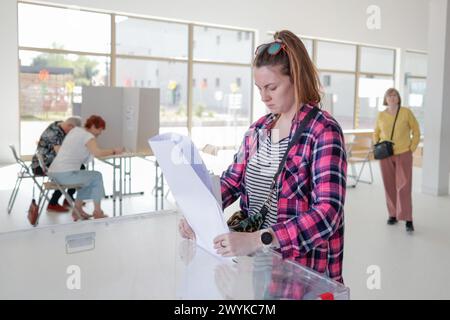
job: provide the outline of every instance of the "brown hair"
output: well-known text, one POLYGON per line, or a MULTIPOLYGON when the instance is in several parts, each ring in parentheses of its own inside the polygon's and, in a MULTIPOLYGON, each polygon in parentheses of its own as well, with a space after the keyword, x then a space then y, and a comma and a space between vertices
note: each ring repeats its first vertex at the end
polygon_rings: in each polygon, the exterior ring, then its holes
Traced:
POLYGON ((106 124, 104 119, 102 117, 95 115, 91 115, 86 121, 84 127, 88 129, 89 129, 93 126, 98 129, 104 129, 106 128, 106 124))
POLYGON ((401 106, 401 97, 397 89, 393 88, 389 88, 386 92, 384 96, 383 103, 384 106, 386 106, 388 105, 387 100, 387 96, 392 95, 390 94, 395 93, 397 96, 399 100, 399 101, 398 105, 401 106))
POLYGON ((269 54, 267 49, 263 50, 256 55, 253 61, 253 66, 258 68, 264 66, 281 66, 281 70, 282 74, 289 76, 294 85, 295 90, 295 100, 297 105, 304 103, 319 104, 321 100, 320 87, 320 81, 317 70, 311 60, 303 43, 292 31, 283 30, 275 33, 274 40, 283 42, 285 48, 278 53, 274 55, 269 54))

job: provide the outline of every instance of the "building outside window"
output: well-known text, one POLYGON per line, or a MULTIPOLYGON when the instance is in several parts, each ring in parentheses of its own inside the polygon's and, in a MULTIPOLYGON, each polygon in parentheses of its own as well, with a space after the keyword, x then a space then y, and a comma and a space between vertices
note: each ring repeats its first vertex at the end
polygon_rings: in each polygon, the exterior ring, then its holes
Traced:
POLYGON ((50 122, 67 117, 80 108, 83 86, 155 87, 160 89, 160 132, 177 132, 190 135, 200 146, 207 143, 230 146, 235 146, 243 130, 229 128, 235 125, 247 128, 251 121, 251 100, 253 88, 251 84, 251 60, 254 44, 254 32, 230 28, 218 28, 202 25, 96 12, 89 10, 76 10, 62 7, 18 2, 19 20, 20 97, 21 131, 21 154, 33 154, 40 134, 50 122), (197 134, 199 126, 210 134, 197 134), (242 79, 242 83, 235 83, 236 76, 242 79), (208 85, 209 78, 215 86, 208 85), (227 136, 222 133, 229 130, 227 136))
POLYGON ((33 154, 36 148, 36 144, 42 131, 53 121, 63 119, 75 112, 79 106, 83 86, 110 86, 110 18, 107 14, 20 3, 18 7, 19 29, 19 51, 20 71, 19 80, 20 96, 19 100, 20 112, 20 120, 21 154, 33 154))

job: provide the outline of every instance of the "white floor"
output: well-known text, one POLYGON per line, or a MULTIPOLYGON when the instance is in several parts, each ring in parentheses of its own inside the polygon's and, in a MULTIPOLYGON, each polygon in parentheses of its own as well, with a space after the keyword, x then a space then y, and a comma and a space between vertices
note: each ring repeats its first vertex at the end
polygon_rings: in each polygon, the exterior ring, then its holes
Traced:
MULTIPOLYGON (((359 184, 356 189, 348 189, 345 210, 346 221, 345 240, 344 277, 346 285, 350 287, 352 299, 450 299, 450 292, 447 288, 450 282, 450 197, 434 197, 420 193, 421 169, 414 168, 414 222, 416 230, 413 234, 407 234, 403 222, 393 226, 386 225, 387 214, 385 206, 384 194, 377 162, 373 164, 375 180, 372 185, 359 184), (378 283, 373 279, 379 272, 380 288, 373 288, 378 283)), ((31 185, 28 180, 22 185, 13 212, 9 216, 6 211, 7 202, 14 182, 17 168, 12 166, 0 168, 0 228, 0 232, 31 228, 26 219, 26 211, 31 198, 31 185)), ((144 191, 145 195, 125 198, 123 202, 123 214, 133 214, 154 211, 162 207, 156 206, 153 192, 154 168, 147 162, 138 159, 132 164, 135 170, 133 176, 133 191, 144 191)), ((67 223, 71 221, 69 214, 44 213, 40 222, 41 226, 58 223, 67 223)), ((223 158, 204 160, 218 173, 231 159, 231 154, 225 154, 223 158)), ((111 184, 110 169, 99 164, 97 168, 104 173, 105 187, 107 194, 111 184)), ((106 212, 112 217, 112 200, 106 200, 103 204, 106 212)), ((164 209, 174 209, 173 199, 169 195, 164 204, 164 209)), ((88 212, 92 206, 88 203, 88 212)), ((232 207, 226 213, 233 212, 232 207)), ((364 172, 367 179, 368 170, 364 172)))

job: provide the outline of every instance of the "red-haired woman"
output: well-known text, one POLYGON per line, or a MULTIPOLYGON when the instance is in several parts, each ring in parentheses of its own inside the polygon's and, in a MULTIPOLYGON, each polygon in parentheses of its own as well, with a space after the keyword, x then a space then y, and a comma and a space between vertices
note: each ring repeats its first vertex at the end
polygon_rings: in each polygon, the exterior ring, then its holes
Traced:
MULTIPOLYGON (((83 200, 93 199, 94 203, 94 210, 93 215, 95 219, 107 217, 103 212, 101 208, 101 199, 105 196, 102 175, 99 171, 90 171, 80 170, 81 165, 90 161, 93 157, 103 157, 116 154, 120 154, 123 150, 122 148, 108 149, 102 149, 97 146, 96 138, 106 129, 106 123, 100 116, 92 115, 86 121, 84 128, 75 128, 71 130, 64 140, 55 159, 52 163, 49 169, 48 175, 59 183, 64 184, 79 184, 83 186, 78 190, 75 202, 75 207, 83 220, 92 217, 82 209, 83 200)), ((75 211, 72 214, 75 221, 79 218, 75 211)))

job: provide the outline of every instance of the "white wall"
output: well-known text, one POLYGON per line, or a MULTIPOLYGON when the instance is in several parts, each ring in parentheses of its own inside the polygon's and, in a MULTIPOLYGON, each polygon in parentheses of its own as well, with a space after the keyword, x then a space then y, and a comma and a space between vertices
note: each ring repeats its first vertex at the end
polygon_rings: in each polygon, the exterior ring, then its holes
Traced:
POLYGON ((17 9, 16 0, 2 0, 0 6, 0 40, 1 44, 0 63, 0 122, 0 163, 5 163, 12 162, 13 158, 8 147, 9 144, 15 144, 18 148, 19 136, 19 115, 18 96, 19 92, 18 83, 18 66, 17 35, 17 9))
POLYGON ((225 0, 175 0, 169 1, 149 0, 54 0, 55 3, 91 8, 100 8, 108 10, 184 20, 210 23, 256 29, 263 35, 269 30, 290 29, 299 34, 336 39, 421 50, 426 50, 427 42, 427 26, 428 0, 285 0, 225 0), (378 5, 381 10, 381 30, 369 30, 366 26, 368 15, 365 10, 371 5, 378 5))
MULTIPOLYGON (((175 0, 169 1, 151 0, 56 0, 48 3, 80 6, 80 7, 174 19, 254 29, 259 35, 258 43, 268 39, 267 32, 283 29, 289 29, 298 34, 310 36, 409 49, 426 50, 427 46, 428 0, 280 0, 276 1, 270 0, 175 0), (377 30, 369 30, 365 24, 369 16, 366 12, 369 5, 378 5, 381 11, 381 28, 377 30)), ((15 0, 2 0, 0 4, 0 28, 9 32, 0 31, 0 40, 4 49, 0 54, 1 62, 9 72, 3 72, 0 76, 5 83, 1 88, 8 88, 8 94, 17 96, 17 68, 17 58, 12 62, 12 56, 17 57, 16 43, 16 28, 15 24, 16 10, 12 4, 15 0)), ((8 105, 8 123, 15 126, 18 122, 18 100, 11 96, 8 105)), ((259 116, 264 108, 259 101, 259 97, 255 96, 254 115, 259 116)), ((7 142, 18 138, 18 128, 8 133, 7 142)), ((0 143, 0 162, 5 160, 4 143, 0 143)), ((5 128, 1 132, 7 133, 5 128)))

